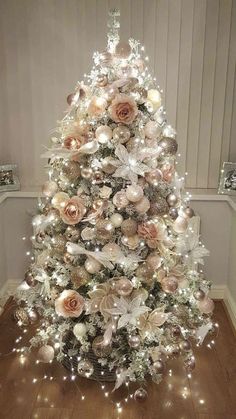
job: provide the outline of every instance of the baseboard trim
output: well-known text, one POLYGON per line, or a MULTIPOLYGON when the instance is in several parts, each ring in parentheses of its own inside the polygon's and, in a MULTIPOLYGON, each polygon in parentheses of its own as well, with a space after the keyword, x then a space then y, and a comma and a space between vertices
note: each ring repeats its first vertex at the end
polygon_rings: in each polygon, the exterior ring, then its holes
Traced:
MULTIPOLYGON (((229 316, 236 331, 236 303, 227 285, 213 285, 210 294, 211 298, 220 300, 224 300, 225 306, 227 310, 229 316)), ((22 281, 21 279, 8 279, 3 285, 0 289, 0 299, 5 303, 8 299, 9 297, 13 295, 17 287, 22 281)))

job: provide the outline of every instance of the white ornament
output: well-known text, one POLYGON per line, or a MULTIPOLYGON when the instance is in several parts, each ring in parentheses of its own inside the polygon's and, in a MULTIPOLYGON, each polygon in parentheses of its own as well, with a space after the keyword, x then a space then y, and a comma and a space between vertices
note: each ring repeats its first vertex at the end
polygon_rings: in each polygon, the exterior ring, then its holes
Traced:
POLYGON ((129 201, 133 202, 137 202, 140 201, 144 194, 143 191, 142 187, 136 184, 135 184, 128 186, 126 190, 126 195, 129 201))
POLYGON ((118 213, 114 213, 110 218, 110 220, 113 226, 116 228, 120 227, 123 221, 123 219, 122 215, 118 213))
POLYGON ((98 127, 95 132, 95 135, 97 139, 100 143, 104 144, 112 138, 112 131, 110 127, 106 125, 104 125, 99 127, 98 127))
POLYGON ((90 257, 85 261, 85 269, 91 274, 93 274, 99 272, 102 266, 101 263, 94 259, 90 257))
POLYGON ((86 335, 87 331, 87 329, 84 323, 78 323, 74 326, 73 331, 73 332, 75 336, 78 340, 86 335))

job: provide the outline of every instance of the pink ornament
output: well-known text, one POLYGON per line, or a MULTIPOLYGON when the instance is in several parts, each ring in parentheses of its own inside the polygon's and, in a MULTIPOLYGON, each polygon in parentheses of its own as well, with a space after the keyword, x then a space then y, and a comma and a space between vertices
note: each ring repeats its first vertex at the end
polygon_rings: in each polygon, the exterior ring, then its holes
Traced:
POLYGON ((85 268, 88 273, 92 274, 96 273, 100 271, 102 267, 101 263, 96 260, 93 258, 89 257, 85 262, 85 268))
POLYGON ((120 254, 121 254, 121 250, 120 246, 115 243, 111 242, 113 243, 109 243, 104 246, 103 247, 103 252, 107 253, 109 256, 111 261, 115 261, 120 254))
POLYGON ((161 129, 158 125, 157 122, 153 121, 150 120, 145 126, 144 130, 145 134, 148 138, 153 139, 157 138, 160 134, 161 133, 161 129))
POLYGON ((174 276, 170 276, 162 279, 161 284, 163 291, 167 293, 174 293, 178 288, 178 281, 174 276))
POLYGON ((103 126, 98 127, 95 132, 95 135, 97 139, 100 143, 104 144, 112 138, 112 131, 110 127, 106 125, 101 125, 103 126))
POLYGON ((157 186, 160 180, 162 180, 162 174, 161 170, 157 169, 153 169, 145 175, 145 178, 148 183, 154 186, 157 186))
POLYGON ((129 201, 133 202, 137 202, 140 201, 144 194, 143 191, 142 187, 136 184, 135 184, 128 186, 126 190, 126 195, 129 201))
POLYGON ((143 196, 140 201, 139 201, 135 203, 135 207, 136 211, 140 214, 144 214, 148 211, 150 207, 150 203, 147 197, 143 196))
POLYGON ((115 285, 115 289, 117 293, 121 296, 126 296, 130 295, 133 289, 133 287, 132 282, 125 277, 122 277, 116 281, 115 285))
POLYGON ((206 296, 205 298, 197 302, 197 305, 201 313, 205 314, 209 314, 213 312, 214 308, 214 303, 212 299, 210 297, 206 296))
POLYGON ((162 258, 157 253, 153 252, 151 253, 150 253, 146 260, 147 263, 154 271, 160 267, 162 262, 162 258))
POLYGON ((121 125, 117 127, 113 130, 113 140, 122 144, 126 143, 129 139, 131 134, 129 129, 125 125, 121 125))

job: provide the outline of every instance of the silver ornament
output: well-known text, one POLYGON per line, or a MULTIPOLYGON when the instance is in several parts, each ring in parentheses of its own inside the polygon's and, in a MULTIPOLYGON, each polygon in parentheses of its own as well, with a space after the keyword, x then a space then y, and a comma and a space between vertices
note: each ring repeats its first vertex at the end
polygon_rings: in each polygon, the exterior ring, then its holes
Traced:
POLYGON ((78 364, 77 368, 78 374, 84 377, 89 377, 93 374, 94 370, 94 368, 92 364, 89 360, 84 359, 84 360, 79 361, 78 364))
POLYGON ((136 349, 140 346, 141 340, 139 336, 137 335, 131 335, 130 337, 129 335, 128 342, 129 346, 134 349, 136 349))
POLYGON ((158 142, 158 145, 162 148, 162 152, 167 156, 171 156, 176 154, 178 149, 178 145, 175 139, 174 138, 164 137, 158 142))
POLYGON ((146 400, 147 398, 147 391, 145 389, 141 388, 140 388, 135 391, 134 396, 135 401, 142 402, 146 400))
POLYGON ((167 202, 170 207, 172 207, 176 206, 176 205, 178 202, 178 197, 173 193, 172 193, 168 195, 166 199, 167 202))
POLYGON ((204 299, 205 297, 205 292, 203 290, 199 289, 200 290, 196 290, 193 294, 195 299, 199 301, 204 299))

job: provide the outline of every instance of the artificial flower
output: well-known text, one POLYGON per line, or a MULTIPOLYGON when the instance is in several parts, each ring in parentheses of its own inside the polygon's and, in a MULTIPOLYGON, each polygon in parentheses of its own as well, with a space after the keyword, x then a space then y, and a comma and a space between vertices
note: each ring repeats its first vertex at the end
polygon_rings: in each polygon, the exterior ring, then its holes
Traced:
POLYGON ((137 116, 138 112, 138 109, 135 100, 131 97, 127 95, 123 94, 118 94, 113 100, 109 108, 110 115, 112 120, 118 123, 130 124, 134 121, 137 116))
POLYGON ((63 221, 65 223, 69 225, 74 225, 81 221, 86 212, 86 208, 85 207, 82 199, 77 196, 75 196, 66 201, 64 206, 60 209, 60 214, 63 221))
POLYGON ((108 317, 107 309, 113 307, 114 303, 114 299, 115 291, 110 283, 106 282, 107 283, 100 284, 96 286, 94 290, 88 292, 90 299, 87 303, 87 313, 92 314, 100 311, 102 315, 106 318, 108 317))
POLYGON ((86 140, 85 141, 85 137, 76 135, 78 136, 69 136, 65 138, 63 143, 64 147, 68 149, 69 150, 79 150, 81 146, 85 144, 86 140))
POLYGON ((144 337, 150 334, 155 334, 155 333, 158 329, 160 327, 164 324, 168 317, 168 314, 164 312, 165 307, 163 306, 161 307, 156 309, 149 313, 145 313, 141 315, 138 319, 137 323, 137 327, 140 331, 141 335, 144 337))
POLYGON ((55 310, 57 314, 66 318, 73 317, 79 317, 82 312, 84 308, 84 300, 82 296, 77 292, 73 290, 64 290, 60 295, 55 301, 55 310))
POLYGON ((165 224, 149 221, 143 223, 138 226, 138 235, 142 238, 146 240, 146 242, 149 247, 154 249, 158 247, 159 242, 161 242, 165 240, 166 236, 166 229, 164 225, 165 224))
POLYGON ((150 310, 150 308, 144 305, 143 300, 141 296, 139 296, 131 300, 127 299, 125 299, 122 297, 119 298, 115 297, 114 298, 113 308, 108 309, 104 310, 111 315, 114 316, 120 316, 117 327, 118 329, 124 327, 129 324, 136 325, 137 319, 140 315, 150 310))

